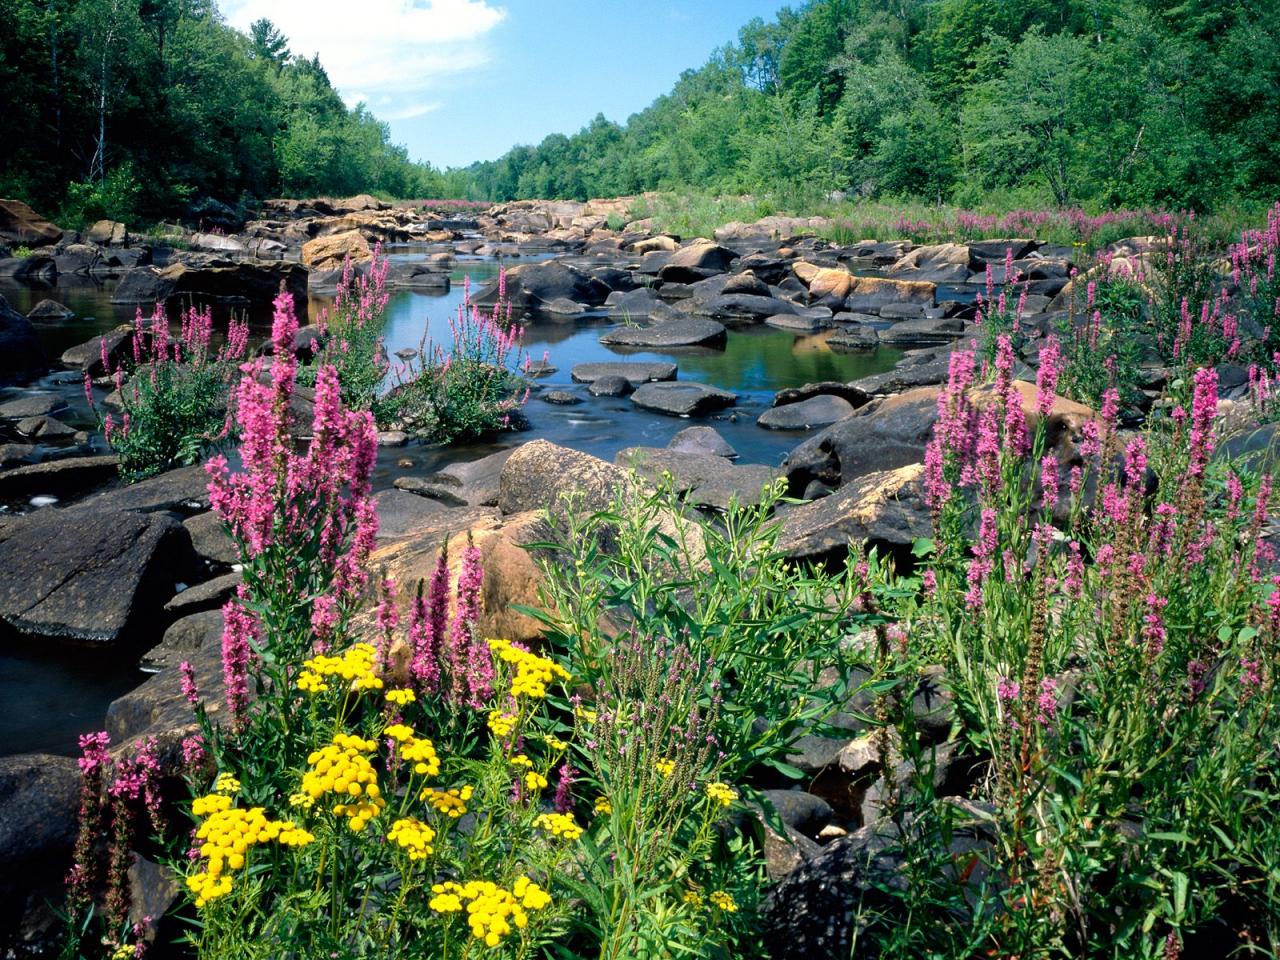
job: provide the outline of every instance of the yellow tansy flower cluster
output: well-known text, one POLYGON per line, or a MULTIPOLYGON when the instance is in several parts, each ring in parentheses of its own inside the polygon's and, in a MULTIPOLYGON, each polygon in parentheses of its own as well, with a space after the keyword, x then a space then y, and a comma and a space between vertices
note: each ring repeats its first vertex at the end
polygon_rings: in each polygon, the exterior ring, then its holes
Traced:
POLYGON ((655 769, 665 777, 670 777, 674 771, 675 767, 675 761, 668 759, 660 759, 654 763, 655 769))
POLYGON ((525 785, 531 791, 536 791, 544 789, 548 786, 548 782, 545 776, 535 771, 529 771, 524 778, 525 785))
POLYGON ((413 729, 405 724, 395 724, 385 727, 384 734, 399 743, 402 743, 409 740, 415 736, 413 729))
POLYGON ((335 677, 349 684, 349 690, 382 689, 383 681, 375 674, 376 649, 369 643, 357 643, 347 650, 340 656, 321 655, 304 661, 297 683, 298 689, 311 694, 327 691, 329 687, 326 678, 335 677))
POLYGON ((737 913, 738 907, 733 897, 727 892, 718 890, 709 895, 710 902, 721 910, 727 913, 737 913))
POLYGON ((337 803, 332 810, 336 814, 348 817, 350 828, 358 833, 385 805, 376 781, 376 772, 365 754, 376 750, 376 742, 355 735, 337 734, 332 743, 310 754, 308 758, 309 770, 303 775, 302 792, 316 800, 328 793, 357 801, 337 803))
POLYGON ((461 788, 456 788, 444 791, 427 787, 423 789, 420 795, 420 799, 426 801, 434 809, 454 819, 458 818, 467 812, 466 802, 473 796, 473 787, 468 785, 461 788))
POLYGON ((597 798, 594 804, 594 811, 598 814, 612 814, 612 807, 610 801, 605 797, 602 796, 597 798))
POLYGON ((533 825, 565 840, 575 840, 582 836, 584 829, 578 825, 571 814, 561 813, 544 813, 535 818, 533 825))
POLYGON ((216 795, 197 799, 200 809, 210 813, 198 829, 195 837, 200 841, 199 854, 206 862, 204 871, 189 876, 186 880, 188 888, 196 897, 196 907, 202 907, 209 901, 230 893, 232 888, 231 873, 245 868, 247 851, 253 846, 273 840, 293 846, 301 846, 315 839, 310 833, 299 829, 290 821, 269 821, 261 807, 247 809, 223 807, 217 801, 229 801, 228 797, 216 795), (216 802, 199 804, 200 800, 216 802))
POLYGON ((489 713, 487 724, 494 735, 500 738, 505 738, 512 732, 517 720, 516 715, 495 709, 489 713))
POLYGON ((510 762, 515 766, 528 769, 533 767, 533 762, 524 754, 517 754, 512 757, 511 758, 510 762))
POLYGON ((496 947, 515 929, 524 929, 528 923, 528 912, 540 910, 551 904, 550 895, 527 877, 521 876, 515 882, 510 891, 489 881, 471 881, 464 884, 449 882, 433 885, 432 890, 435 895, 427 905, 437 913, 456 913, 466 909, 468 924, 474 937, 490 947, 496 947))
POLYGON ((223 773, 218 776, 213 789, 215 793, 230 795, 237 793, 241 788, 241 784, 239 780, 231 774, 227 773, 223 773))
POLYGON ((192 805, 192 812, 194 816, 203 818, 215 813, 227 810, 232 806, 232 799, 225 795, 212 794, 195 798, 192 805))
POLYGON ((706 794, 711 800, 719 802, 723 806, 728 807, 739 798, 736 790, 726 784, 719 782, 713 782, 706 786, 706 794))
POLYGON ((440 768, 440 762, 432 741, 425 738, 413 737, 404 741, 401 750, 401 755, 405 761, 413 764, 413 770, 416 775, 435 776, 439 774, 440 768))
POLYGON ((687 890, 683 895, 683 901, 696 907, 701 907, 704 901, 700 893, 694 890, 687 890))
POLYGON ((510 692, 513 697, 545 698, 548 684, 554 679, 569 680, 571 675, 552 660, 521 649, 506 640, 489 640, 488 644, 492 652, 514 668, 510 692))
POLYGON ((437 836, 433 829, 414 818, 402 818, 394 822, 386 838, 406 850, 411 861, 423 860, 434 852, 431 842, 437 836))
POLYGON ((387 701, 400 706, 404 706, 415 702, 416 696, 413 690, 405 688, 403 689, 394 689, 389 691, 384 695, 387 701))

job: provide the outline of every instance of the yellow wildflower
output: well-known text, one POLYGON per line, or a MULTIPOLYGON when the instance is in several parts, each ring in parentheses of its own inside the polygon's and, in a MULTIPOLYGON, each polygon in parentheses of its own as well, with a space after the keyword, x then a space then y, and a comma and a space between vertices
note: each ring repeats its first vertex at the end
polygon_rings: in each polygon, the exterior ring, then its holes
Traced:
POLYGON ((669 777, 673 774, 675 767, 675 761, 668 759, 660 759, 654 763, 654 767, 665 777, 669 777))
POLYGON ((700 893, 694 890, 689 890, 684 893, 683 898, 684 902, 692 905, 696 907, 701 907, 704 901, 700 893))
POLYGON ((706 793, 709 798, 714 801, 718 801, 722 806, 727 807, 731 805, 738 797, 738 792, 726 784, 719 782, 714 782, 706 785, 706 793))
POLYGON ((304 792, 298 792, 290 795, 289 802, 290 806, 298 808, 309 809, 314 806, 315 801, 314 797, 304 792))
POLYGON ((605 797, 601 796, 596 799, 594 806, 594 811, 598 814, 612 814, 612 807, 610 801, 605 797))
POLYGON ((415 702, 416 698, 414 691, 406 688, 389 690, 385 695, 387 701, 400 706, 404 706, 415 702))
POLYGON ((413 818, 402 818, 394 822, 387 838, 406 850, 411 862, 424 859, 435 851, 430 842, 437 836, 432 828, 413 818))
POLYGON ((502 738, 507 737, 514 728, 517 718, 514 714, 508 713, 495 709, 488 714, 488 726, 495 736, 502 738))
POLYGON ((232 804, 231 798, 225 795, 211 794, 196 798, 192 804, 192 814, 197 817, 203 817, 229 809, 232 804))
POLYGON ((414 773, 427 776, 435 776, 439 774, 440 768, 440 762, 432 741, 428 739, 415 737, 406 741, 402 748, 402 755, 405 761, 413 764, 414 773))
POLYGON ((526 785, 529 790, 534 791, 545 789, 548 785, 546 777, 534 771, 530 771, 525 776, 524 780, 526 785))
POLYGON ((510 760, 512 765, 523 768, 532 768, 533 762, 524 754, 515 754, 510 760))
POLYGON ((548 658, 539 656, 517 646, 506 640, 488 640, 491 651, 501 660, 515 668, 511 681, 510 693, 513 697, 544 698, 547 692, 547 685, 555 679, 568 680, 571 675, 556 663, 548 658))
POLYGON ((468 925, 475 939, 483 941, 488 947, 496 947, 516 929, 524 929, 528 923, 528 912, 544 909, 551 901, 549 894, 524 875, 515 881, 510 891, 489 881, 471 881, 461 884, 450 881, 434 885, 431 890, 435 894, 428 903, 429 908, 439 913, 455 913, 466 909, 468 925))
POLYGON ((533 825, 550 833, 556 837, 568 840, 576 840, 584 833, 583 828, 578 825, 571 814, 557 813, 547 813, 539 815, 534 821, 533 825))
POLYGON ((213 789, 215 793, 229 795, 237 793, 241 788, 241 784, 239 780, 231 774, 227 773, 223 773, 218 776, 213 789))
POLYGON ((710 902, 724 912, 729 913, 737 913, 738 907, 733 897, 728 892, 717 890, 709 895, 710 902))
POLYGON ((473 788, 469 785, 460 788, 456 788, 445 791, 435 789, 428 787, 424 788, 420 794, 420 799, 426 801, 434 809, 455 819, 464 815, 467 811, 466 803, 473 794, 473 788))
POLYGON ((395 724, 385 727, 384 734, 394 740, 402 743, 414 737, 414 732, 412 728, 403 724, 395 724))

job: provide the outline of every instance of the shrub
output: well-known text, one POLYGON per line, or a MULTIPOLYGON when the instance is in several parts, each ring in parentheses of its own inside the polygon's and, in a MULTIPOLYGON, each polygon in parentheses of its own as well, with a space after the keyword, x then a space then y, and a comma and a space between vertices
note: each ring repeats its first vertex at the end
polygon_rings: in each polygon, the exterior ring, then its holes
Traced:
POLYGON ((301 382, 314 386, 318 370, 327 365, 336 371, 343 401, 349 407, 359 410, 370 410, 377 400, 390 365, 384 347, 382 334, 389 295, 386 289, 386 277, 390 262, 381 255, 381 246, 377 245, 367 269, 357 273, 349 257, 345 260, 333 303, 315 319, 320 336, 313 344, 313 356, 301 372, 301 382))
MULTIPOLYGON (((224 343, 215 352, 212 347, 213 321, 211 310, 190 308, 182 316, 178 339, 170 340, 169 320, 160 305, 147 322, 138 311, 132 336, 132 365, 118 364, 113 374, 122 414, 119 423, 111 412, 100 418, 100 426, 107 441, 120 458, 120 475, 131 483, 175 466, 199 463, 227 438, 229 426, 227 407, 230 385, 247 350, 248 330, 246 321, 231 318, 224 343)), ((85 391, 91 407, 96 410, 89 379, 86 373, 85 391)), ((104 340, 101 361, 104 369, 111 369, 104 340)))
POLYGON ((523 376, 531 362, 521 347, 523 328, 512 323, 510 305, 505 299, 505 271, 499 274, 498 302, 487 312, 471 301, 468 283, 456 316, 450 320, 451 346, 447 354, 440 345, 423 341, 414 357, 396 374, 396 383, 377 407, 380 422, 397 425, 419 438, 435 442, 448 443, 523 427, 521 409, 528 399, 529 387, 523 376))

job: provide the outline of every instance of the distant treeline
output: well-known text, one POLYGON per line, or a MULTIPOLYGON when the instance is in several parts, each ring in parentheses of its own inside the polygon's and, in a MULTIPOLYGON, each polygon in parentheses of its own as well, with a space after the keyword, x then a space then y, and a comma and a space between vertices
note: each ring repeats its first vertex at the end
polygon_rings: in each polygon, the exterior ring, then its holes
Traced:
POLYGON ((450 175, 450 186, 473 198, 495 200, 535 197, 583 198, 659 190, 813 196, 829 193, 910 197, 972 205, 1038 203, 1208 208, 1275 197, 1280 176, 1280 2, 1268 0, 817 0, 780 13, 774 22, 751 21, 702 68, 685 72, 672 90, 620 127, 600 116, 574 136, 555 135, 450 175))
POLYGON ((404 149, 389 142, 387 127, 362 108, 347 109, 318 60, 290 54, 287 39, 267 20, 257 22, 247 36, 222 23, 213 0, 0 0, 0 196, 20 196, 68 226, 105 216, 121 219, 199 214, 208 197, 235 205, 243 198, 374 192, 390 196, 440 196, 445 183, 431 166, 410 162, 404 149))

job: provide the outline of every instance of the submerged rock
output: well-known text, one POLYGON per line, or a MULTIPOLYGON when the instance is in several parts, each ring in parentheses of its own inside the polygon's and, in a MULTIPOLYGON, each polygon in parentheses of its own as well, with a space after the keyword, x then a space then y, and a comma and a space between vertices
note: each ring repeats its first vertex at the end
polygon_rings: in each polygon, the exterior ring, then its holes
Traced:
POLYGON ((726 342, 726 327, 712 319, 690 317, 686 319, 671 320, 649 327, 622 327, 609 332, 599 338, 602 344, 616 346, 655 349, 690 346, 720 346, 726 342))
POLYGON ((0 295, 0 384, 26 381, 36 376, 45 369, 46 363, 44 351, 30 320, 10 307, 4 297, 0 295))
POLYGON ((842 397, 823 394, 797 402, 775 407, 765 411, 756 422, 763 428, 776 430, 801 430, 833 424, 854 413, 855 407, 842 397))
POLYGON ((635 362, 597 362, 576 364, 571 371, 571 378, 576 382, 589 384, 604 377, 619 376, 626 378, 630 383, 636 386, 651 381, 666 381, 675 380, 677 373, 677 364, 663 361, 637 361, 635 362))

